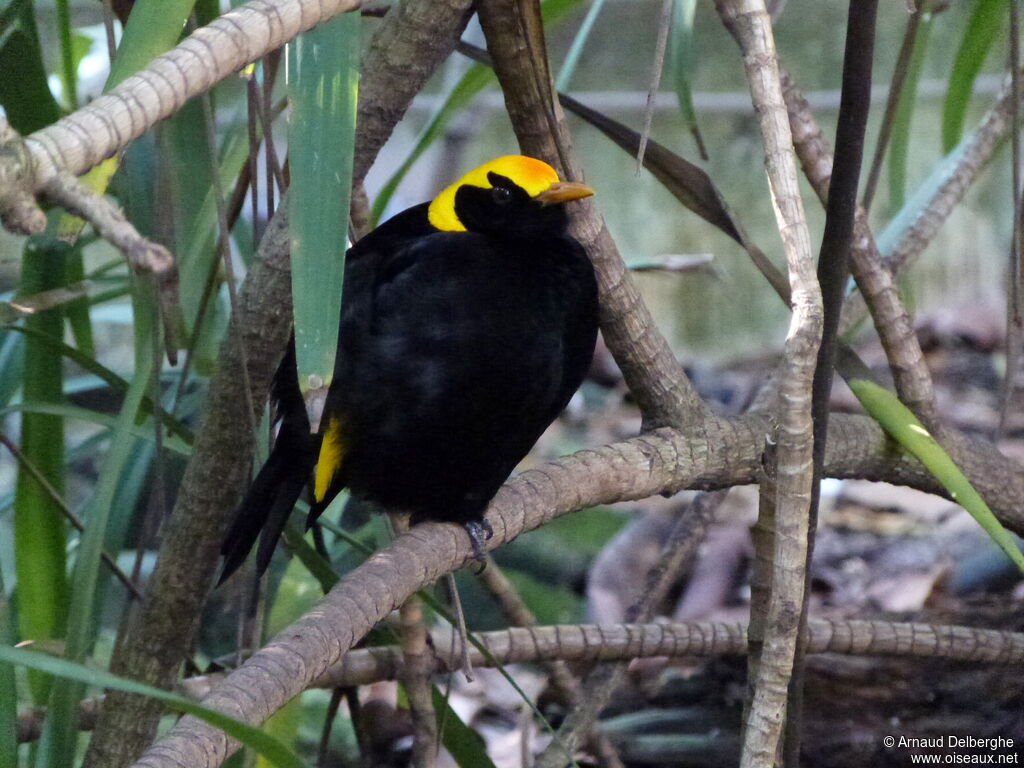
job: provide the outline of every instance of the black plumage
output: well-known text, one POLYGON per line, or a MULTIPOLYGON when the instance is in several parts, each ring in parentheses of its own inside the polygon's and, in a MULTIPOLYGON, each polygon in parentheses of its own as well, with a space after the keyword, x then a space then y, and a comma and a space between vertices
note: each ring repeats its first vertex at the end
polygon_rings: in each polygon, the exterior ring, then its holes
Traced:
POLYGON ((281 425, 272 453, 248 492, 225 541, 223 579, 239 566, 263 529, 256 567, 265 570, 291 508, 316 469, 309 521, 313 522, 342 488, 392 510, 410 512, 412 524, 428 520, 463 524, 479 548, 484 510, 494 494, 579 387, 591 360, 598 324, 597 289, 592 267, 581 245, 568 235, 564 202, 591 194, 587 187, 560 183, 551 167, 530 158, 509 155, 477 168, 432 201, 401 212, 354 245, 347 253, 337 360, 318 435, 311 435, 296 381, 294 350, 290 348, 276 374, 273 392, 281 425))

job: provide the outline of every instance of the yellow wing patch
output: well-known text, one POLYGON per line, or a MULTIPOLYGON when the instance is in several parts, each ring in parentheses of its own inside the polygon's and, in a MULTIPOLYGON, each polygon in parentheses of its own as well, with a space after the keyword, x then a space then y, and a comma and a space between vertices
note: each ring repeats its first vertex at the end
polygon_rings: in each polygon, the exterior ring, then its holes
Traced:
POLYGON ((344 448, 342 438, 342 428, 340 419, 336 417, 331 417, 326 430, 323 436, 315 476, 314 496, 317 504, 323 501, 342 463, 344 448))
POLYGON ((455 211, 455 196, 459 187, 466 185, 488 189, 493 187, 487 177, 491 172, 507 177, 533 197, 547 189, 553 184, 559 181, 557 173, 549 164, 537 159, 520 155, 507 155, 495 159, 472 170, 440 193, 431 203, 428 213, 430 224, 443 231, 465 231, 465 227, 459 219, 455 211))

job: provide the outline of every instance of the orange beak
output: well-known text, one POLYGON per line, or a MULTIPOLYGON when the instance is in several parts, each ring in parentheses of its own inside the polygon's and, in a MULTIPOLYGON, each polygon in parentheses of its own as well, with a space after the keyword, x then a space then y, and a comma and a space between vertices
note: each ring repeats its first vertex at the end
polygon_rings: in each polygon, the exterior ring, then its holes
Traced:
POLYGON ((536 195, 533 199, 545 205, 560 203, 586 198, 595 194, 594 190, 588 186, 580 183, 570 182, 555 182, 543 191, 536 195))

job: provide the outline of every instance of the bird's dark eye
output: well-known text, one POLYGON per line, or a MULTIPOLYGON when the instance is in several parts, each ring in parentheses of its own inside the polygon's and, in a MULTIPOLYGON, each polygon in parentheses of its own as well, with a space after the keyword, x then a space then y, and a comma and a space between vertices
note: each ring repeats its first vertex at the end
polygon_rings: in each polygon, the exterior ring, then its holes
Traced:
POLYGON ((511 200, 512 196, 511 190, 502 186, 496 186, 492 188, 492 196, 495 202, 502 205, 507 203, 511 200))

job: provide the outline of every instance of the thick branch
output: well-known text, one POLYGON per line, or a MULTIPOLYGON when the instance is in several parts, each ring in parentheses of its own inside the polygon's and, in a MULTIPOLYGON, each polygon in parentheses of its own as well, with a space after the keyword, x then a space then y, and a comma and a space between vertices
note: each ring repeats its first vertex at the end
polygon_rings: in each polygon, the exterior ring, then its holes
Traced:
MULTIPOLYGON (((262 256, 246 278, 239 300, 240 317, 234 317, 221 351, 218 369, 211 383, 204 420, 173 512, 166 526, 147 601, 131 625, 122 630, 112 668, 117 673, 165 687, 172 683, 198 624, 199 613, 215 569, 224 528, 239 499, 251 470, 253 415, 258 422, 274 370, 285 347, 291 325, 291 300, 286 217, 280 211, 269 227, 260 248, 262 256), (239 381, 251 385, 246 397, 239 397, 239 381), (255 404, 256 414, 246 413, 246 401, 255 404)), ((360 92, 360 120, 374 113, 374 103, 389 104, 388 110, 359 123, 356 140, 356 167, 365 175, 388 129, 384 121, 398 117, 429 76, 420 59, 436 64, 451 52, 465 24, 467 0, 449 0, 450 14, 424 18, 424 7, 437 5, 429 0, 405 0, 406 12, 384 18, 364 63, 366 77, 360 92), (401 45, 398 41, 419 20, 415 38, 422 47, 401 45), (387 74, 380 73, 387 58, 387 74)), ((113 694, 87 755, 87 765, 113 768, 134 759, 153 738, 160 708, 150 700, 139 701, 124 694, 113 694)), ((267 3, 259 3, 267 13, 277 13, 267 3)))
MULTIPOLYGON (((316 680, 378 622, 414 592, 469 561, 473 555, 468 540, 457 526, 424 522, 346 576, 310 613, 289 627, 230 675, 205 699, 205 703, 254 724, 259 723, 316 680)), ((768 424, 764 418, 749 417, 728 421, 710 420, 698 436, 689 437, 670 429, 662 429, 631 440, 581 452, 523 473, 505 485, 493 502, 487 516, 495 532, 488 544, 492 549, 560 515, 579 508, 680 490, 687 487, 716 488, 754 481, 768 424)), ((917 462, 898 453, 874 422, 866 417, 835 415, 832 420, 832 438, 826 458, 826 474, 887 480, 934 492, 938 486, 917 462)), ((154 745, 137 765, 153 768, 187 765, 191 768, 213 768, 237 747, 224 734, 192 718, 183 718, 163 740, 154 745)), ((1003 475, 987 477, 994 485, 980 489, 1000 499, 1003 519, 1014 516, 1024 531, 1024 514, 1017 508, 1024 489, 1024 472, 1004 458, 1003 475)))
MULTIPOLYGON (((935 403, 931 377, 926 365, 909 315, 903 305, 891 274, 884 264, 863 210, 860 206, 856 211, 851 257, 853 272, 872 317, 886 353, 900 399, 930 426, 935 423, 935 403)), ((831 148, 814 118, 806 101, 788 73, 782 72, 784 92, 795 147, 804 172, 822 202, 827 202, 833 163, 831 148)))
MULTIPOLYGON (((602 333, 641 409, 645 428, 694 423, 702 416, 705 407, 653 320, 595 205, 589 199, 575 206, 572 216, 572 234, 584 245, 594 264, 600 288, 602 333)), ((583 174, 573 155, 571 139, 561 106, 549 97, 554 91, 547 71, 537 72, 514 4, 505 0, 482 0, 479 4, 479 15, 496 73, 503 89, 507 111, 523 152, 542 159, 561 169, 564 178, 579 179, 583 174), (553 118, 555 135, 548 117, 553 118)))
MULTIPOLYGON (((940 228, 978 177, 1006 136, 1011 126, 1013 101, 1010 79, 1006 82, 992 105, 977 126, 933 173, 904 208, 904 214, 892 222, 879 239, 879 246, 887 267, 893 275, 899 275, 932 241, 940 228)), ((851 328, 864 317, 866 309, 860 297, 854 295, 845 304, 840 331, 842 333, 851 328)))
POLYGON ((792 138, 783 98, 770 19, 762 0, 718 0, 715 6, 740 43, 751 93, 764 141, 769 185, 786 256, 791 288, 792 321, 786 341, 777 402, 777 429, 773 431, 777 466, 776 476, 774 550, 763 645, 750 709, 747 720, 740 766, 750 767, 772 765, 781 736, 788 684, 791 677, 807 575, 808 530, 813 476, 811 398, 813 376, 822 332, 823 317, 822 304, 792 150, 792 138))
MULTIPOLYGON (((486 656, 474 647, 468 652, 474 667, 528 663, 602 662, 655 657, 673 658, 747 654, 747 627, 741 623, 688 622, 684 623, 633 625, 566 625, 513 628, 476 634, 476 639, 489 651, 486 656)), ((808 652, 941 658, 964 662, 1018 665, 1024 662, 1024 634, 963 626, 860 620, 810 620, 808 652)), ((398 680, 404 677, 403 653, 391 646, 352 650, 314 682, 311 687, 330 689, 368 685, 383 680, 398 680)), ((41 708, 20 711, 16 725, 18 743, 34 741, 41 736, 44 712, 41 708)), ((200 699, 224 678, 222 673, 183 680, 179 692, 200 699)), ((92 730, 105 697, 85 699, 78 710, 81 730, 92 730)), ((442 673, 459 664, 460 652, 449 655, 444 647, 435 650, 432 673, 442 673)))
POLYGON ((158 121, 176 112, 188 99, 201 93, 247 64, 276 49, 300 33, 333 16, 359 7, 359 0, 250 0, 189 35, 183 42, 84 107, 26 138, 35 166, 35 188, 40 189, 60 170, 76 175, 83 173, 114 153, 158 121))

